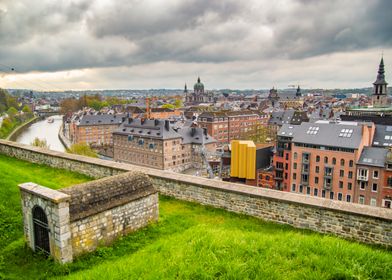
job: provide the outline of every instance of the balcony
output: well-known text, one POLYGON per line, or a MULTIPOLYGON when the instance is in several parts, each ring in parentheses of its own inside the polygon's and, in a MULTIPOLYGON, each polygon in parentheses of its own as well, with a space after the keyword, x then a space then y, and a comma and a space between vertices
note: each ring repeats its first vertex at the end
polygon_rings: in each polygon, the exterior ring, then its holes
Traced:
POLYGON ((357 180, 360 181, 368 181, 368 176, 367 175, 365 176, 357 176, 357 180))

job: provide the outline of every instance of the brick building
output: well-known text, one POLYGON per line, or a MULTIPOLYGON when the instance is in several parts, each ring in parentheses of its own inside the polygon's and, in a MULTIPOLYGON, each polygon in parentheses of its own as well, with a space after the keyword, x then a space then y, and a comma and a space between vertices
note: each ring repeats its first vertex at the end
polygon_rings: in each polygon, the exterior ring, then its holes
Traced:
POLYGON ((265 119, 269 118, 267 114, 261 114, 258 111, 244 110, 242 111, 227 111, 205 112, 201 113, 198 118, 198 123, 200 127, 207 129, 209 135, 210 135, 217 140, 219 144, 230 143, 231 140, 247 140, 246 138, 255 130, 257 125, 261 123, 266 123, 265 119))
POLYGON ((95 115, 85 114, 80 117, 73 118, 69 124, 69 137, 72 144, 79 143, 85 143, 89 144, 93 146, 102 145, 113 145, 113 140, 112 135, 113 131, 119 127, 122 122, 125 115, 123 114, 111 115, 113 114, 97 114, 95 115))
POLYGON ((124 162, 166 170, 170 170, 179 172, 192 167, 202 164, 204 161, 202 150, 204 145, 205 150, 215 152, 216 142, 204 129, 193 127, 174 128, 168 120, 159 120, 135 119, 129 118, 113 133, 114 143, 114 160, 124 162))

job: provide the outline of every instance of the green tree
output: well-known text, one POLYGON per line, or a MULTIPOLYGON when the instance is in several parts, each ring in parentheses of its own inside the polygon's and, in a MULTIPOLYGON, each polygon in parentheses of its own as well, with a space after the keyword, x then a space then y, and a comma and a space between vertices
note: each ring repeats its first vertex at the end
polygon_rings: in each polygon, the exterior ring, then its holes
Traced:
POLYGON ((27 105, 25 105, 22 110, 24 113, 31 113, 32 112, 29 106, 27 105))
POLYGON ((66 149, 67 154, 68 153, 82 155, 97 158, 98 156, 97 154, 88 144, 84 143, 78 143, 80 144, 75 144, 71 145, 71 147, 66 149))
POLYGON ((41 147, 39 148, 49 149, 50 147, 50 146, 45 139, 40 139, 37 137, 29 144, 32 146, 41 147))
POLYGON ((175 106, 172 104, 165 104, 161 106, 162 108, 175 109, 175 106))
POLYGON ((174 103, 175 108, 179 108, 183 106, 182 100, 180 99, 176 99, 174 103))
POLYGON ((13 107, 10 107, 7 111, 7 113, 11 118, 18 114, 18 110, 13 107))

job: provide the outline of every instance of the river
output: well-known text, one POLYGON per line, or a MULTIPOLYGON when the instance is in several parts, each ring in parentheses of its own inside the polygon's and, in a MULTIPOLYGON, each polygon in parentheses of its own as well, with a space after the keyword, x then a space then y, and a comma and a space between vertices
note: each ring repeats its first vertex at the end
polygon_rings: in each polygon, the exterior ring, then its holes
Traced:
POLYGON ((41 139, 45 139, 49 145, 49 147, 51 150, 63 152, 66 150, 58 137, 58 133, 60 128, 62 124, 62 116, 60 115, 51 117, 54 119, 54 123, 48 123, 47 119, 42 120, 32 124, 28 127, 17 137, 16 142, 29 145, 37 137, 41 139))

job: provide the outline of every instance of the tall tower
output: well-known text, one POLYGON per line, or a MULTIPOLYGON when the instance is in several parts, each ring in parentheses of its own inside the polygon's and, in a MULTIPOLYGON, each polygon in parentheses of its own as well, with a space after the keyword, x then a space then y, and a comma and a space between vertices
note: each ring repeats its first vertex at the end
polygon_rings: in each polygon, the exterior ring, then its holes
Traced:
POLYGON ((373 84, 372 105, 375 106, 384 106, 388 105, 387 86, 388 85, 385 79, 384 62, 382 57, 380 62, 379 67, 377 78, 375 82, 373 84))
POLYGON ((299 84, 296 91, 296 97, 301 97, 302 95, 301 90, 299 84))

